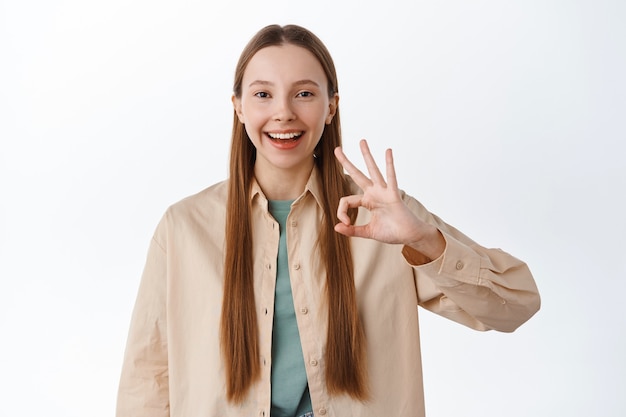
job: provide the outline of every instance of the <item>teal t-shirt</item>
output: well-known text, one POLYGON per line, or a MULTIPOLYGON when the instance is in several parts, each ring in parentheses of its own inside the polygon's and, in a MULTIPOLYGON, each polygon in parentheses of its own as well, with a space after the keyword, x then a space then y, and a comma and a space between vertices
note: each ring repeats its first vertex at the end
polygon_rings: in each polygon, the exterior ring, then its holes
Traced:
POLYGON ((286 223, 293 201, 271 200, 269 204, 269 211, 279 224, 280 235, 277 266, 272 339, 271 400, 271 417, 296 417, 312 410, 302 349, 296 319, 290 281, 286 240, 286 223))

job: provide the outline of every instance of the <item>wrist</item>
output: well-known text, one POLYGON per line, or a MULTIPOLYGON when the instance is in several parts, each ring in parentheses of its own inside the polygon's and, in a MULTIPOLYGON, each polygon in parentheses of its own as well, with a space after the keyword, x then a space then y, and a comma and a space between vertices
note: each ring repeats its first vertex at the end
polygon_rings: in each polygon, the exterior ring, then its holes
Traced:
POLYGON ((405 245, 411 249, 420 253, 431 261, 440 257, 444 252, 446 245, 445 239, 439 229, 433 226, 430 226, 429 230, 419 238, 412 242, 405 245))

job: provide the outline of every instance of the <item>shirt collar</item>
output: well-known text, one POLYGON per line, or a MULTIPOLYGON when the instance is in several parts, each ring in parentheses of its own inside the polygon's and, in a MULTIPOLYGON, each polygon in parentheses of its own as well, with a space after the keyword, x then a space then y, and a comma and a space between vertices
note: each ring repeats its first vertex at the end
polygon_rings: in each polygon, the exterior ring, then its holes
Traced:
MULTIPOLYGON (((309 194, 311 194, 318 205, 322 208, 323 189, 321 177, 318 167, 314 165, 308 180, 305 186, 304 192, 295 200, 294 204, 296 204, 303 199, 309 194)), ((267 207, 267 199, 262 190, 255 177, 252 178, 250 196, 250 200, 252 203, 256 200, 262 205, 267 207)))

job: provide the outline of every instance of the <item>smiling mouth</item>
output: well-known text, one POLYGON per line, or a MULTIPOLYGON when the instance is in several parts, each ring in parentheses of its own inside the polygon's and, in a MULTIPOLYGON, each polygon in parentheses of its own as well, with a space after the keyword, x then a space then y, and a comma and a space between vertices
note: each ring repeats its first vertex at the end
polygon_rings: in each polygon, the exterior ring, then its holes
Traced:
POLYGON ((267 136, 271 139, 275 141, 295 141, 299 139, 303 134, 304 132, 279 133, 276 133, 266 132, 267 136))

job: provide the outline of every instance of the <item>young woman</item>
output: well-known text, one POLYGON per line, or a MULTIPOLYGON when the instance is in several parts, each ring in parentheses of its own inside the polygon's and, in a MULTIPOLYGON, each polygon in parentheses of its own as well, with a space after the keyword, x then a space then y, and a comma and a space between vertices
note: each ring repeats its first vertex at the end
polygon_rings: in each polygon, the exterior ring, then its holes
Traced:
POLYGON ((234 118, 229 179, 171 206, 158 226, 151 243, 131 324, 118 397, 117 417, 164 416, 318 416, 422 416, 424 412, 417 305, 478 330, 513 331, 539 309, 539 294, 526 264, 500 250, 482 247, 426 210, 421 204, 398 189, 391 150, 387 150, 385 176, 380 172, 364 140, 360 146, 370 176, 357 170, 341 151, 337 79, 331 56, 318 38, 302 27, 273 25, 260 30, 246 46, 237 65, 233 92, 234 118))

